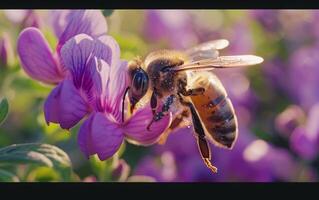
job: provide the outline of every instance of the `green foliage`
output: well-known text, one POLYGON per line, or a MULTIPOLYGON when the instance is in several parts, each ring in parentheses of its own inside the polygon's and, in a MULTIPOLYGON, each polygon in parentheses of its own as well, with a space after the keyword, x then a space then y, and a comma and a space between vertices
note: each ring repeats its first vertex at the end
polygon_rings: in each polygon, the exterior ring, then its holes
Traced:
POLYGON ((125 35, 113 34, 112 35, 118 43, 120 47, 121 51, 121 57, 124 59, 129 60, 134 58, 137 56, 143 56, 147 53, 147 49, 146 45, 143 41, 142 39, 135 35, 131 35, 129 34, 125 35))
POLYGON ((91 166, 93 171, 96 175, 99 181, 115 181, 113 180, 112 179, 112 173, 117 164, 119 159, 124 152, 125 150, 125 143, 122 143, 121 147, 120 148, 114 156, 104 161, 101 161, 96 155, 91 157, 90 160, 91 166))
POLYGON ((22 164, 29 164, 41 166, 45 166, 55 170, 59 173, 64 181, 68 181, 71 179, 72 171, 71 161, 66 153, 57 147, 52 145, 47 144, 31 143, 26 144, 16 144, 0 149, 0 162, 3 166, 3 164, 13 165, 22 164))
POLYGON ((0 181, 7 182, 19 182, 19 178, 14 174, 6 170, 0 169, 0 181))
POLYGON ((6 98, 2 99, 2 100, 0 104, 0 126, 2 123, 6 118, 8 114, 9 110, 9 106, 8 102, 6 98))
POLYGON ((103 15, 106 17, 107 17, 111 16, 114 11, 115 10, 109 9, 105 9, 103 10, 102 11, 103 15))

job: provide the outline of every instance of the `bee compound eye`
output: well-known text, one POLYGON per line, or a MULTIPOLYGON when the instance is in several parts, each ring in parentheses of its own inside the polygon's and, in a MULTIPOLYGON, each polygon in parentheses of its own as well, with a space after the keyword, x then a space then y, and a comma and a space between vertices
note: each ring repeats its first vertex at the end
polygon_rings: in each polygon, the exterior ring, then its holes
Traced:
POLYGON ((148 76, 144 70, 140 69, 134 74, 132 81, 132 94, 134 98, 139 99, 144 96, 147 91, 149 82, 149 80, 148 76))

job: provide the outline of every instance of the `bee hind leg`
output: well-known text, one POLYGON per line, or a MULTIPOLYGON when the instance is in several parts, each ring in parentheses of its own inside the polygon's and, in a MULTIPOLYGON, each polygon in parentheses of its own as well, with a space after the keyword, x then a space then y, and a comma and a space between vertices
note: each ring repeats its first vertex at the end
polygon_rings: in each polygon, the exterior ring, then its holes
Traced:
POLYGON ((211 160, 211 154, 209 146, 206 139, 205 138, 198 135, 197 138, 198 147, 200 151, 202 158, 207 167, 214 173, 217 173, 217 169, 216 167, 212 165, 211 160))
POLYGON ((205 164, 213 173, 217 173, 217 168, 211 164, 211 151, 207 141, 205 138, 205 133, 202 124, 196 111, 192 103, 185 102, 183 103, 187 104, 191 112, 192 116, 193 126, 194 130, 197 135, 197 137, 196 137, 199 150, 201 154, 201 156, 205 164))

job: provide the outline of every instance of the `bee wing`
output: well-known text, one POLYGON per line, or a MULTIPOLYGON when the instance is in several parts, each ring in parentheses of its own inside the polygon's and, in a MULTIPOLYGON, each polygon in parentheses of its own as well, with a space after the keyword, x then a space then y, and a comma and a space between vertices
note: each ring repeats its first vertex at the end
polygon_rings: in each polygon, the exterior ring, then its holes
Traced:
POLYGON ((214 40, 203 43, 191 48, 187 50, 186 51, 187 54, 191 54, 198 51, 216 50, 220 50, 225 48, 229 45, 229 41, 225 39, 220 39, 218 40, 214 40))
POLYGON ((217 58, 219 54, 218 50, 225 48, 229 45, 229 44, 228 40, 224 39, 220 39, 218 40, 214 40, 203 43, 189 49, 184 52, 189 56, 191 62, 194 61, 198 61, 204 59, 213 58, 217 58))
POLYGON ((208 70, 216 68, 224 68, 241 67, 254 65, 259 64, 263 62, 263 58, 253 55, 237 55, 233 56, 220 56, 215 59, 205 59, 197 61, 174 67, 174 71, 183 71, 190 70, 194 71, 203 70, 208 70))

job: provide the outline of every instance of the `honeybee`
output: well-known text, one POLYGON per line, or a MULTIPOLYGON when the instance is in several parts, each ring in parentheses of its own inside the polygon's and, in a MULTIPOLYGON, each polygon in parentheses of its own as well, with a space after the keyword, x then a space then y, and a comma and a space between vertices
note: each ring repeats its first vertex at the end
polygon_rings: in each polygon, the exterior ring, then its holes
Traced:
POLYGON ((159 121, 170 112, 170 108, 174 104, 183 109, 183 112, 174 119, 171 124, 170 129, 177 127, 184 117, 190 113, 192 117, 192 123, 200 154, 205 164, 212 172, 217 173, 217 169, 211 162, 211 151, 209 146, 207 140, 217 146, 229 149, 233 147, 238 135, 238 125, 236 115, 231 101, 228 97, 225 89, 221 82, 210 70, 217 68, 225 68, 249 66, 259 64, 263 62, 263 58, 257 56, 251 55, 219 56, 219 50, 223 49, 229 45, 228 41, 223 39, 206 42, 185 51, 165 50, 160 50, 152 52, 146 57, 144 62, 140 59, 135 59, 129 62, 129 69, 128 71, 131 83, 124 94, 123 101, 122 117, 124 121, 124 102, 126 94, 128 93, 131 113, 133 112, 136 105, 146 93, 151 92, 150 104, 153 114, 153 118, 146 129, 150 131, 152 123, 159 121), (163 101, 163 105, 160 112, 157 112, 158 103, 159 99, 163 101))

